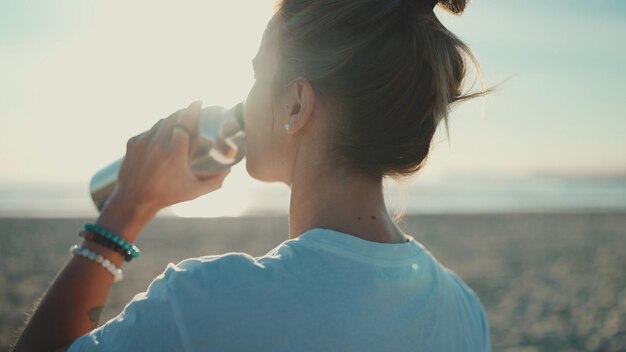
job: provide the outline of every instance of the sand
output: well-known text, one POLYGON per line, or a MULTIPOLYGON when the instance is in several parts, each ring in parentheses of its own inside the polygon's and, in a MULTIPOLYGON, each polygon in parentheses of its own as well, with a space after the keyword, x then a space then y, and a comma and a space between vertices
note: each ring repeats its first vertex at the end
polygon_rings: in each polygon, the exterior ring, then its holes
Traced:
MULTIPOLYGON (((441 263, 454 271, 477 293, 486 309, 491 323, 492 342, 495 351, 613 351, 626 350, 626 214, 587 214, 420 215, 405 218, 404 228, 429 250, 441 263)), ((191 257, 235 251, 261 256, 287 238, 287 219, 283 217, 259 218, 187 219, 157 218, 144 231, 138 243, 143 252, 142 258, 125 266, 125 280, 114 286, 101 320, 103 322, 117 315, 135 294, 145 290, 150 281, 161 272, 169 262, 175 262, 191 257)), ((94 219, 0 219, 0 350, 8 349, 28 313, 70 256, 68 246, 79 242, 78 231, 85 222, 94 219)))

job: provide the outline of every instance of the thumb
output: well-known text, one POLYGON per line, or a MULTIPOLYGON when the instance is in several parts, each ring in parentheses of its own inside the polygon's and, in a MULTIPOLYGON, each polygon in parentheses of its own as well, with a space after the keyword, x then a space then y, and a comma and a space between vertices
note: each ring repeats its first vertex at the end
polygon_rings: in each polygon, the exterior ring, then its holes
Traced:
POLYGON ((210 175, 197 175, 196 178, 197 179, 196 186, 199 191, 204 194, 214 191, 221 188, 223 184, 225 177, 231 172, 230 168, 219 173, 210 175))

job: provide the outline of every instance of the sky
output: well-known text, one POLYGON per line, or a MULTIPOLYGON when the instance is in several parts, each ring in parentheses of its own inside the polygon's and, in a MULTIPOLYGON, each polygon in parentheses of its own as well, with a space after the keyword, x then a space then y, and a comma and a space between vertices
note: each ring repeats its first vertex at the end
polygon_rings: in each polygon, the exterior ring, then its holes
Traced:
MULTIPOLYGON (((251 61, 257 51, 263 29, 273 10, 273 0, 190 1, 40 0, 0 0, 0 195, 9 192, 15 197, 28 190, 58 187, 84 193, 92 174, 124 154, 127 139, 149 128, 159 119, 201 98, 205 105, 231 106, 244 100, 253 82, 251 61)), ((516 1, 474 0, 459 17, 436 11, 442 22, 472 48, 482 66, 486 86, 498 86, 493 94, 457 107, 450 116, 450 139, 441 131, 436 136, 429 164, 413 182, 434 182, 455 175, 499 175, 503 177, 530 177, 549 174, 564 177, 602 177, 626 174, 626 64, 626 2, 619 0, 581 1, 516 1)), ((245 198, 249 189, 287 189, 284 185, 261 183, 250 178, 239 163, 213 199, 245 198)), ((192 212, 193 205, 180 205, 179 213, 192 212)))

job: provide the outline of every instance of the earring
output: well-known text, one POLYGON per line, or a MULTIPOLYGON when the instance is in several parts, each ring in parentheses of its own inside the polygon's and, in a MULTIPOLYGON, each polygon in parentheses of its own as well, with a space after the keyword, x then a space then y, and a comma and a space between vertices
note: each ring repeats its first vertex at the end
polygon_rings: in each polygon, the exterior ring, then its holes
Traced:
POLYGON ((290 126, 289 123, 285 123, 284 127, 286 131, 289 131, 290 126))

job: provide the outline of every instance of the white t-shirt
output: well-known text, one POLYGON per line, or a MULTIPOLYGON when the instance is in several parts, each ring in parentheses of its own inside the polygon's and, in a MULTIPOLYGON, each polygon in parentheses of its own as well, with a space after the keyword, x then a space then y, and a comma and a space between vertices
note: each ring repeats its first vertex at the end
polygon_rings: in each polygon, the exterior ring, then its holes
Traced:
POLYGON ((152 281, 146 292, 137 294, 119 315, 93 331, 78 338, 68 351, 388 351, 491 351, 488 319, 481 303, 472 290, 454 273, 440 264, 427 250, 410 235, 406 243, 382 243, 364 240, 358 237, 328 229, 315 228, 282 243, 262 257, 253 257, 245 253, 236 252, 186 259, 175 265, 170 263, 163 272, 152 281))

